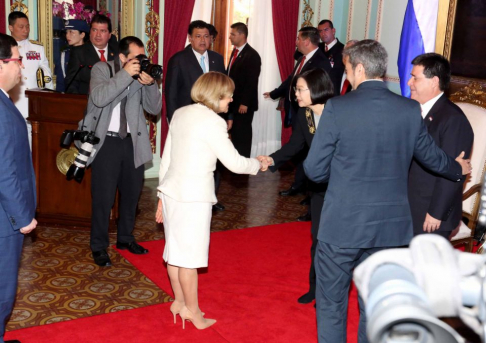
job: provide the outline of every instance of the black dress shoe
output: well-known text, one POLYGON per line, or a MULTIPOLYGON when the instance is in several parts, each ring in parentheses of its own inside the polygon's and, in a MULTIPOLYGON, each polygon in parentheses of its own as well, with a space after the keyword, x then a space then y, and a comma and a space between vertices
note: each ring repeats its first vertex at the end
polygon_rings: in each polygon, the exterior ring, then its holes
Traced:
POLYGON ((101 251, 96 251, 92 252, 93 258, 95 263, 100 266, 103 267, 108 266, 112 266, 112 264, 109 256, 106 251, 107 250, 99 250, 101 251))
POLYGON ((311 292, 309 292, 305 294, 298 298, 298 302, 302 304, 307 304, 311 302, 315 299, 315 293, 311 292))
POLYGON ((300 203, 300 205, 304 206, 306 205, 310 205, 310 196, 305 196, 307 197, 303 199, 300 203))
POLYGON ((223 211, 225 210, 225 206, 218 202, 215 204, 214 204, 212 208, 213 208, 213 210, 219 211, 223 211))
POLYGON ((303 190, 298 188, 290 187, 289 189, 281 191, 278 193, 282 196, 294 196, 298 194, 303 193, 303 190))
POLYGON ((117 249, 124 250, 128 249, 128 251, 134 254, 147 254, 149 251, 134 241, 133 242, 127 243, 122 243, 118 242, 116 243, 116 247, 117 249))
POLYGON ((311 221, 311 214, 309 213, 307 213, 303 215, 298 217, 297 220, 297 221, 302 222, 307 221, 311 221))

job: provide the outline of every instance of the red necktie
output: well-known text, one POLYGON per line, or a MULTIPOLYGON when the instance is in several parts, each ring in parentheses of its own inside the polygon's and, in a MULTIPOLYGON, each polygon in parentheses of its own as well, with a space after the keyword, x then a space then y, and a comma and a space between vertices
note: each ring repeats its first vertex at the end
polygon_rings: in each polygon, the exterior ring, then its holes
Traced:
POLYGON ((295 74, 293 75, 298 75, 300 72, 302 68, 306 58, 306 56, 303 56, 303 57, 295 74))
POLYGON ((239 50, 237 49, 235 49, 233 55, 230 67, 230 70, 233 65, 237 57, 239 50))
POLYGON ((327 43, 325 46, 325 51, 326 53, 329 49, 327 43))
POLYGON ((104 62, 108 62, 107 61, 104 55, 105 50, 99 50, 100 54, 100 61, 104 62))
POLYGON ((342 89, 340 94, 343 95, 345 95, 348 88, 350 84, 351 83, 347 80, 349 79, 344 79, 346 80, 344 81, 342 89))

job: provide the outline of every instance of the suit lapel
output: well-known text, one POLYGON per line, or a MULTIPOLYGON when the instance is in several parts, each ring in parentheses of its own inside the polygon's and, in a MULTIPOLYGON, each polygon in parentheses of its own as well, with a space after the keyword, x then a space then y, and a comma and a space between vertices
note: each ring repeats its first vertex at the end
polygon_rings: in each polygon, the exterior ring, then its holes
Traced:
POLYGON ((4 103, 6 107, 10 109, 10 111, 23 118, 20 112, 14 104, 10 98, 8 98, 0 89, 0 97, 4 103))
POLYGON ((429 127, 434 120, 439 116, 440 116, 440 109, 442 105, 446 100, 445 94, 443 94, 436 102, 432 107, 428 113, 424 120, 426 126, 429 127))

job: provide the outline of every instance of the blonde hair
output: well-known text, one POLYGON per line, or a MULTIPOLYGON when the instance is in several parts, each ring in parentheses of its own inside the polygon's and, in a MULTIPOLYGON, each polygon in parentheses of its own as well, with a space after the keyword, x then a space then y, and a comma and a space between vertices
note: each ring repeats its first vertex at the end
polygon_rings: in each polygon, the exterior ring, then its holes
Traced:
POLYGON ((226 97, 232 97, 235 86, 233 80, 229 77, 219 72, 207 72, 199 77, 191 89, 191 97, 194 102, 203 104, 217 113, 219 112, 219 101, 226 97))

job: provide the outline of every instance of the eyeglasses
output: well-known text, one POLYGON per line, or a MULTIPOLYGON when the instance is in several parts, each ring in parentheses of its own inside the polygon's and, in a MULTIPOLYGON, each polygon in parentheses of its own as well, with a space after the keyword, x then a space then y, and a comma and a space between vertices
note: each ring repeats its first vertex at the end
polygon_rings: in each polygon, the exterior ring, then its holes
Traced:
POLYGON ((310 90, 308 89, 299 89, 295 87, 293 87, 293 89, 296 93, 300 94, 305 91, 310 90))
POLYGON ((5 59, 1 59, 1 61, 6 62, 15 61, 19 63, 20 64, 22 64, 22 61, 23 57, 21 56, 18 58, 13 58, 5 59))

